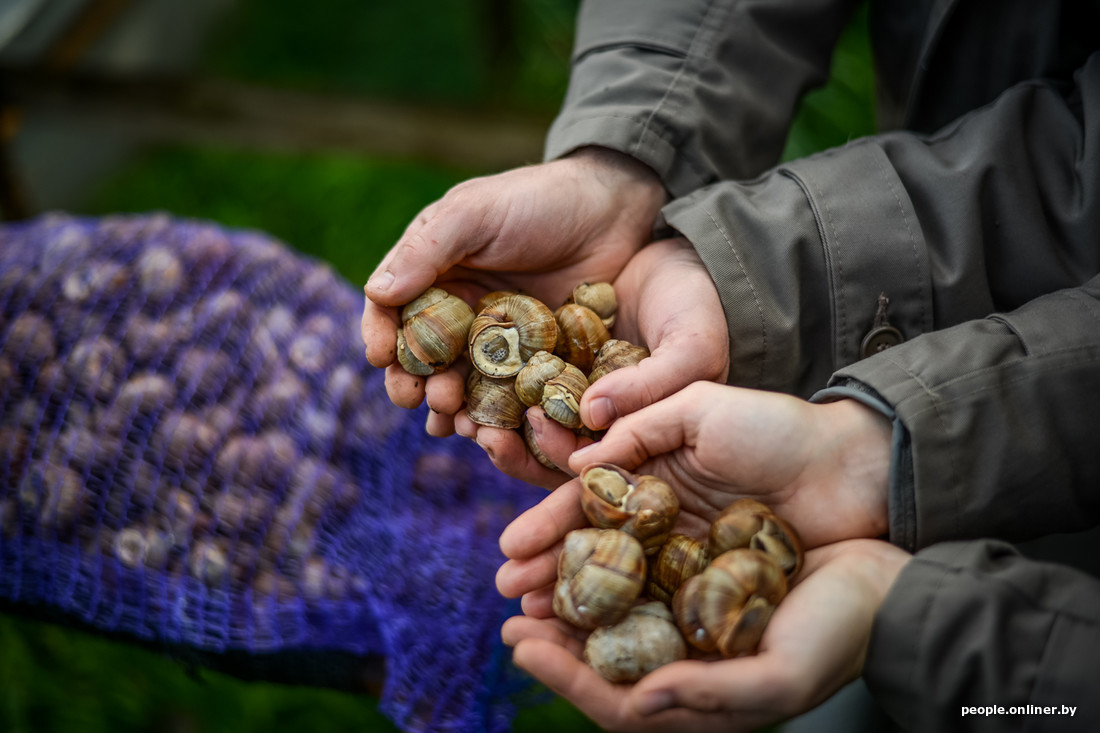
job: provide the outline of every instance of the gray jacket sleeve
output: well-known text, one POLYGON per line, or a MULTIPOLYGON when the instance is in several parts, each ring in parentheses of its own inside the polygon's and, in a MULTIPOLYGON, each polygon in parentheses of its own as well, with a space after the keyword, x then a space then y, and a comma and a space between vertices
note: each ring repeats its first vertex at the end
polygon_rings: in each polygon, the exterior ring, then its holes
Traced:
POLYGON ((1025 560, 1006 544, 995 542, 955 542, 924 549, 903 569, 875 619, 864 669, 865 683, 888 714, 913 733, 953 730, 1001 732, 1012 731, 1100 731, 1100 706, 1096 698, 1100 662, 1100 583, 1093 577, 1062 566, 1025 560), (964 712, 964 708, 998 708, 1001 712, 964 712))
POLYGON ((755 176, 778 161, 797 102, 805 91, 826 81, 833 46, 859 0, 585 0, 579 12, 570 83, 563 109, 548 134, 545 158, 556 158, 584 145, 600 145, 632 155, 656 170, 673 196, 683 195, 709 182, 755 176))
POLYGON ((1100 247, 1093 232, 1100 231, 1100 55, 1094 54, 1069 87, 1043 83, 1023 83, 931 137, 899 132, 875 136, 776 168, 751 181, 715 183, 668 204, 665 220, 693 243, 717 285, 731 335, 731 383, 807 395, 824 386, 831 374, 861 359, 860 344, 873 325, 879 293, 890 297, 889 319, 907 338, 1013 309, 1054 290, 1079 286, 1100 270, 1100 247))

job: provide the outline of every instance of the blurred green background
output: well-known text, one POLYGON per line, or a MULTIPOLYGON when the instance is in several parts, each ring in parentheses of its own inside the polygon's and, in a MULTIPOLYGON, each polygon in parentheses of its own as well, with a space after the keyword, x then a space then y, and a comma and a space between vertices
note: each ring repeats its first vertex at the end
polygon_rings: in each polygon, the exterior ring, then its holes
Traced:
MULTIPOLYGON (((230 3, 206 35, 195 71, 201 76, 349 98, 382 99, 434 109, 458 110, 488 118, 513 115, 545 130, 565 91, 577 0, 435 0, 429 4, 394 0, 333 0, 309 6, 290 0, 242 0, 230 3)), ((416 213, 462 179, 495 171, 474 164, 458 165, 423 156, 267 149, 215 142, 145 143, 66 206, 75 213, 92 215, 157 210, 267 231, 298 249, 329 261, 353 283, 361 283, 416 213)), ((205 670, 195 674, 154 653, 51 624, 0 615, 0 731, 144 731, 189 732, 299 730, 322 731, 394 731, 368 696, 241 681, 205 670)), ((784 157, 798 157, 873 131, 871 68, 864 9, 842 38, 828 86, 811 94, 804 102, 784 157)), ((520 731, 596 729, 562 700, 522 711, 514 727, 520 731)))

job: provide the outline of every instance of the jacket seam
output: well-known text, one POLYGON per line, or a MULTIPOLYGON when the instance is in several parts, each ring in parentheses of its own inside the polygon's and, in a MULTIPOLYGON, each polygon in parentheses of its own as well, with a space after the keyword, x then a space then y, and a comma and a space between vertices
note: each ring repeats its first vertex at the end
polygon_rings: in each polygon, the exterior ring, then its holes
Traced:
MULTIPOLYGON (((710 18, 718 9, 717 3, 712 0, 709 4, 681 60, 678 71, 666 87, 661 98, 651 111, 643 123, 637 140, 632 148, 635 153, 639 150, 645 137, 658 113, 664 109, 674 89, 679 87, 681 81, 685 78, 689 68, 695 68, 691 60, 702 57, 697 56, 694 52, 705 29, 709 30, 711 26, 710 18)), ((688 159, 687 164, 694 172, 696 168, 694 163, 688 159)))
POLYGON ((738 251, 737 251, 725 229, 708 208, 702 207, 714 227, 721 235, 737 264, 751 293, 760 319, 761 339, 761 350, 760 367, 757 379, 757 386, 763 385, 768 359, 768 338, 767 325, 762 306, 758 293, 738 251))
MULTIPOLYGON (((895 202, 899 215, 904 223, 910 244, 914 263, 918 278, 918 282, 922 284, 927 281, 921 265, 921 260, 916 238, 908 215, 905 210, 894 182, 888 171, 884 162, 880 158, 878 165, 880 174, 895 202)), ((922 328, 927 322, 927 306, 923 297, 919 297, 919 315, 922 328)))

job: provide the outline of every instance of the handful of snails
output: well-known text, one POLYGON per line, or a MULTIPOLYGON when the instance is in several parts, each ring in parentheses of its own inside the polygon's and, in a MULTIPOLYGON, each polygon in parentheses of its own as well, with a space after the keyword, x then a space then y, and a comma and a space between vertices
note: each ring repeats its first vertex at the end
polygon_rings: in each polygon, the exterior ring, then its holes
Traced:
POLYGON ((655 476, 640 476, 610 464, 594 464, 582 470, 582 508, 592 527, 570 531, 560 554, 553 598, 554 613, 572 625, 591 631, 584 650, 584 660, 602 676, 613 682, 633 682, 661 666, 687 657, 689 645, 702 652, 716 652, 726 658, 753 654, 774 610, 787 593, 788 582, 802 566, 802 543, 792 527, 763 504, 750 498, 737 500, 717 516, 705 541, 670 532, 679 512, 679 502, 669 485, 655 476))
POLYGON ((462 299, 434 286, 403 307, 397 339, 397 360, 412 375, 425 376, 448 369, 467 350, 473 367, 466 383, 466 411, 470 419, 478 424, 506 429, 522 429, 528 447, 543 466, 557 469, 537 448, 524 417, 527 406, 541 405, 548 416, 572 431, 586 432, 579 415, 579 403, 584 390, 597 379, 615 369, 638 363, 650 353, 643 347, 610 337, 618 302, 610 283, 579 284, 565 303, 554 311, 534 297, 514 292, 495 291, 484 296, 477 305, 477 313, 462 299))

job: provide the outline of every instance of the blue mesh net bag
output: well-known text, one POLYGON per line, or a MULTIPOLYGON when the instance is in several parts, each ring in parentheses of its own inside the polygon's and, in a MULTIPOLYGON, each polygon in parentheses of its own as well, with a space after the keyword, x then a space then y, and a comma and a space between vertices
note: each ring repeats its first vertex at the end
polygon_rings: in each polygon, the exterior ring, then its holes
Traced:
POLYGON ((495 592, 499 532, 512 517, 537 501, 542 491, 499 474, 469 440, 428 438, 423 431, 424 412, 394 408, 385 395, 382 372, 366 364, 358 334, 362 295, 327 268, 260 234, 161 215, 84 218, 51 215, 0 228, 0 599, 5 607, 170 650, 181 657, 249 676, 359 689, 382 669, 381 709, 405 730, 506 730, 529 682, 515 671, 499 640, 499 623, 516 610, 495 592))

